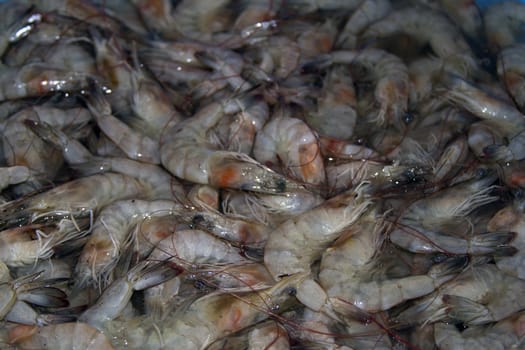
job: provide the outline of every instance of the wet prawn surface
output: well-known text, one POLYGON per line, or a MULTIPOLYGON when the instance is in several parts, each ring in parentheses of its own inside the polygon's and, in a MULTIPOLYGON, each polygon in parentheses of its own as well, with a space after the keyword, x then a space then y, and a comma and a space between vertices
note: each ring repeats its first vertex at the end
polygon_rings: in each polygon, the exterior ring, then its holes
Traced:
POLYGON ((0 37, 0 123, 2 163, 0 170, 0 348, 14 349, 525 349, 525 98, 525 47, 522 41, 525 4, 506 0, 479 10, 473 1, 375 0, 329 1, 299 0, 21 1, 1 2, 0 37))

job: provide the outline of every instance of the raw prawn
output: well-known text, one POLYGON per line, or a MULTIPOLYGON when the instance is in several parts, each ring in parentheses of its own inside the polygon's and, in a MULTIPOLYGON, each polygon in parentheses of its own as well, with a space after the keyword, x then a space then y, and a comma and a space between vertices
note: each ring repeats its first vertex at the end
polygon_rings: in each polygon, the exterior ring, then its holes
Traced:
POLYGON ((325 180, 324 164, 320 152, 319 143, 316 134, 302 120, 282 115, 275 115, 257 134, 253 149, 253 153, 256 160, 275 170, 286 171, 290 171, 289 176, 301 183, 311 184, 317 186, 324 184, 325 180))
POLYGON ((279 279, 281 276, 310 271, 310 265, 319 258, 324 250, 341 235, 342 231, 356 221, 361 216, 372 201, 366 197, 367 186, 363 185, 356 189, 331 198, 320 205, 285 221, 271 232, 265 247, 264 261, 269 271, 275 279, 279 279))
POLYGON ((525 331, 524 327, 525 317, 524 313, 520 312, 510 317, 491 325, 472 327, 472 326, 462 332, 460 332, 454 324, 449 324, 442 322, 434 323, 434 328, 435 344, 442 350, 473 349, 473 348, 486 349, 517 349, 522 348, 525 344, 525 331))
POLYGON ((520 33, 522 26, 525 21, 525 4, 514 1, 502 1, 491 6, 484 12, 485 35, 486 35, 489 47, 495 52, 497 52, 502 49, 517 42, 517 38, 520 33))
POLYGON ((363 33, 363 37, 371 39, 384 38, 400 33, 412 36, 419 41, 430 45, 435 54, 442 59, 450 63, 465 72, 477 71, 477 64, 471 49, 459 30, 446 16, 436 11, 429 9, 417 7, 407 7, 393 11, 378 21, 371 24, 363 33))
POLYGON ((30 170, 26 166, 18 165, 17 166, 5 167, 0 167, 0 191, 11 185, 21 183, 29 180, 31 176, 30 170))
POLYGON ((420 299, 416 303, 393 318, 391 322, 398 322, 402 324, 416 324, 440 321, 458 321, 463 322, 467 325, 480 325, 499 321, 511 316, 523 308, 523 294, 525 281, 506 274, 492 264, 485 264, 478 266, 471 266, 454 279, 446 283, 438 290, 420 299))
POLYGON ((103 333, 92 327, 84 323, 76 322, 71 322, 38 327, 34 326, 18 325, 9 330, 9 343, 14 344, 21 350, 45 349, 54 350, 115 350, 111 343, 103 333))
POLYGON ((525 68, 521 59, 525 54, 525 45, 521 44, 516 44, 514 45, 505 47, 499 52, 497 64, 497 70, 500 80, 504 83, 507 90, 521 111, 525 110, 525 95, 524 91, 525 81, 525 68))
POLYGON ((391 124, 403 131, 405 127, 403 119, 408 107, 409 84, 408 69, 402 60, 398 57, 383 50, 377 49, 363 49, 365 50, 347 51, 333 51, 327 54, 321 56, 317 63, 310 63, 307 65, 317 64, 320 62, 326 64, 346 64, 363 66, 371 72, 372 79, 376 82, 376 86, 374 94, 377 103, 381 106, 376 116, 372 117, 372 121, 377 123, 378 125, 391 124))
POLYGON ((348 19, 343 29, 339 33, 337 41, 337 47, 340 49, 356 49, 359 34, 372 23, 387 15, 391 10, 391 5, 390 0, 365 0, 358 6, 348 19))
POLYGON ((38 63, 27 64, 21 67, 14 67, 0 66, 0 74, 1 78, 0 83, 2 87, 0 90, 0 101, 32 97, 39 97, 47 95, 54 92, 74 92, 88 88, 90 83, 95 77, 82 71, 74 71, 63 69, 55 68, 36 62, 38 63))
POLYGON ((167 348, 204 349, 213 342, 235 332, 243 329, 267 319, 271 314, 282 313, 295 304, 295 295, 297 286, 306 276, 302 274, 297 274, 283 279, 272 287, 264 290, 237 294, 229 293, 215 293, 199 298, 186 308, 172 314, 160 323, 156 324, 150 319, 139 318, 118 324, 109 325, 106 332, 114 341, 117 346, 125 344, 130 349, 160 349, 167 348))
POLYGON ((161 160, 163 165, 173 174, 183 179, 202 184, 208 184, 215 187, 234 188, 266 193, 282 193, 289 189, 300 188, 299 185, 274 172, 246 155, 240 153, 217 150, 217 147, 207 140, 207 132, 223 117, 241 112, 250 113, 253 103, 248 99, 229 99, 222 102, 213 102, 196 113, 193 117, 182 122, 166 133, 161 143, 161 160))
POLYGON ((100 129, 131 159, 154 164, 160 164, 159 144, 158 140, 153 139, 146 135, 129 127, 129 126, 112 115, 111 106, 103 95, 101 91, 97 91, 90 96, 86 104, 95 118, 100 129))
POLYGON ((503 272, 522 279, 525 279, 525 271, 523 267, 525 266, 525 223, 523 213, 525 209, 525 204, 522 198, 516 198, 513 202, 495 213, 487 225, 487 229, 490 231, 497 231, 506 230, 516 232, 516 237, 512 242, 512 246, 517 249, 516 253, 512 256, 503 256, 495 258, 497 267, 503 272))
POLYGON ((162 262, 150 261, 142 261, 127 272, 124 276, 113 281, 104 291, 95 304, 91 306, 79 316, 79 322, 85 322, 98 329, 103 330, 106 323, 118 317, 132 297, 133 292, 149 288, 165 281, 175 276, 177 273, 176 269, 173 269, 168 265, 162 262))
POLYGON ((112 279, 112 272, 123 252, 132 245, 136 238, 133 234, 132 228, 144 220, 153 216, 172 215, 182 211, 182 207, 179 203, 167 200, 148 201, 132 199, 128 200, 116 201, 103 209, 97 216, 88 239, 83 248, 76 266, 76 281, 79 286, 83 286, 94 281, 105 285, 112 279))

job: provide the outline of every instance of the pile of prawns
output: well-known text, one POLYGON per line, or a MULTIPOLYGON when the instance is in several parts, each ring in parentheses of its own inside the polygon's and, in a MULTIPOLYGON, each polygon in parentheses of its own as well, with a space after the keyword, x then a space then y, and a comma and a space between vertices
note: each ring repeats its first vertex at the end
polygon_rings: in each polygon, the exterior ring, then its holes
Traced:
POLYGON ((519 349, 525 347, 525 139, 525 45, 520 42, 525 15, 525 4, 505 0, 482 11, 470 0, 211 0, 91 0, 41 1, 22 0, 0 3, 0 127, 3 165, 0 169, 0 342, 3 349, 455 349, 519 349))

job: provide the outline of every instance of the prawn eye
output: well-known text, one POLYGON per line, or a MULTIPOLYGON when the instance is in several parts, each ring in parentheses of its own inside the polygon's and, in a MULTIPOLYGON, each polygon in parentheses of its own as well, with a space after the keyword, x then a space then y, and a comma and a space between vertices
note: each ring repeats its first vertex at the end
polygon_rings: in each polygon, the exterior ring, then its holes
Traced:
POLYGON ((203 281, 199 279, 194 282, 194 288, 196 288, 198 290, 203 291, 207 290, 208 287, 206 283, 203 281))
POLYGON ((278 178, 275 183, 278 194, 279 193, 285 192, 286 188, 286 180, 282 178, 278 178))
POLYGON ((475 173, 476 178, 483 178, 488 175, 488 170, 485 168, 478 168, 475 173))
POLYGON ((413 114, 409 112, 405 112, 403 116, 403 122, 407 125, 408 125, 414 120, 414 116, 413 114))
POLYGON ((296 288, 292 287, 288 287, 290 288, 287 288, 286 293, 290 296, 294 296, 298 293, 297 292, 296 288))
POLYGON ((193 217, 192 222, 193 225, 198 225, 205 221, 204 215, 198 214, 193 217))

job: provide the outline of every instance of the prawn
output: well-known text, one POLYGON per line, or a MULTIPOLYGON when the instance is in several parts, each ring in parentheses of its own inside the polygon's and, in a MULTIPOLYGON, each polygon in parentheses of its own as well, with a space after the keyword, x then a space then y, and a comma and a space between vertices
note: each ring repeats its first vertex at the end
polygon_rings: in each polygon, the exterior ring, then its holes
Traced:
POLYGON ((167 131, 161 141, 160 151, 162 164, 174 175, 180 178, 201 184, 208 184, 215 187, 240 189, 266 193, 283 193, 290 189, 301 187, 244 154, 235 152, 217 150, 218 147, 207 140, 207 132, 225 116, 242 112, 249 113, 254 104, 248 99, 229 99, 222 102, 213 102, 197 112, 194 116, 180 123, 173 128, 167 131))
POLYGON ((414 304, 394 317, 391 321, 401 324, 410 324, 431 323, 439 321, 458 321, 463 322, 467 325, 479 325, 499 321, 511 316, 517 312, 523 309, 523 294, 525 281, 504 273, 491 263, 478 266, 471 266, 454 279, 441 286, 439 290, 420 299, 414 304))
POLYGON ((455 325, 442 322, 435 323, 433 327, 434 329, 435 344, 443 350, 482 348, 489 349, 517 349, 522 348, 525 344, 525 330, 523 326, 525 319, 525 315, 522 311, 517 314, 491 325, 472 327, 460 332, 455 325))
POLYGON ((415 38, 419 41, 429 45, 437 56, 464 72, 472 72, 477 70, 477 64, 471 49, 462 34, 454 24, 444 15, 436 11, 429 9, 414 7, 407 7, 391 12, 381 19, 371 24, 362 35, 364 39, 370 39, 385 38, 399 33, 408 35, 415 38))
POLYGON ((50 258, 54 253, 55 248, 65 243, 85 236, 89 229, 89 223, 84 220, 76 219, 72 216, 69 218, 62 218, 57 224, 47 228, 40 224, 28 225, 20 227, 14 227, 6 230, 0 231, 0 259, 9 266, 14 267, 26 266, 31 264, 35 264, 38 260, 50 258))
POLYGON ((485 33, 488 43, 490 49, 496 52, 517 42, 517 38, 520 32, 522 24, 525 22, 525 4, 513 1, 503 1, 499 3, 495 3, 485 10, 483 19, 485 26, 485 33))
POLYGON ((103 96, 101 91, 96 91, 87 99, 87 106, 92 113, 100 129, 131 159, 154 164, 160 164, 159 144, 158 140, 152 138, 146 135, 142 134, 142 132, 136 131, 113 115, 109 101, 103 96))
POLYGON ((86 323, 102 331, 105 323, 117 318, 122 312, 131 298, 134 291, 138 291, 146 289, 161 283, 175 276, 177 271, 162 262, 148 261, 142 261, 129 270, 124 276, 113 281, 104 291, 97 301, 79 316, 78 320, 86 323))
POLYGON ((270 288, 258 291, 241 293, 237 294, 220 292, 210 294, 196 300, 186 308, 173 313, 161 323, 156 324, 150 319, 139 318, 118 324, 115 323, 106 328, 107 334, 111 336, 116 346, 124 344, 130 349, 156 349, 169 348, 204 349, 216 340, 265 320, 272 315, 284 312, 296 303, 295 296, 298 284, 307 276, 303 274, 297 274, 283 279, 270 288))
POLYGON ((390 0, 365 0, 356 8, 346 22, 343 29, 339 33, 336 44, 339 49, 356 49, 359 34, 371 24, 387 15, 391 10, 391 5, 390 0))
POLYGON ((445 76, 445 83, 447 90, 445 93, 445 97, 462 108, 467 110, 483 120, 484 123, 490 126, 495 130, 492 133, 508 139, 508 145, 496 144, 492 144, 484 147, 483 152, 488 159, 503 161, 518 160, 522 159, 523 150, 525 146, 525 116, 512 105, 490 95, 463 79, 452 75, 445 76))
MULTIPOLYGON (((403 119, 408 107, 409 85, 408 69, 402 60, 398 57, 383 50, 377 49, 363 49, 365 50, 347 51, 333 51, 327 54, 321 56, 318 62, 325 64, 346 64, 362 66, 371 72, 372 78, 376 83, 374 95, 377 102, 380 106, 379 112, 371 120, 379 125, 388 124, 392 124, 397 128, 404 131, 405 126, 403 119)), ((317 64, 319 64, 314 62, 306 65, 317 64)))
POLYGON ((306 114, 304 118, 308 125, 318 133, 323 136, 338 138, 344 140, 348 139, 353 135, 357 121, 357 98, 354 83, 347 67, 335 65, 327 73, 323 83, 321 94, 317 99, 317 111, 306 114))
POLYGON ((494 187, 488 186, 495 180, 495 174, 490 174, 482 178, 473 179, 442 190, 427 197, 416 201, 409 205, 397 222, 397 227, 389 235, 390 241, 402 248, 414 252, 423 253, 440 252, 456 254, 467 254, 478 255, 491 254, 505 256, 514 254, 517 250, 508 244, 515 238, 516 233, 507 231, 476 234, 467 237, 465 230, 471 227, 471 223, 464 218, 474 210, 482 206, 496 201, 499 197, 490 195, 494 187))
POLYGON ((378 255, 388 227, 378 216, 377 208, 372 208, 349 228, 347 235, 352 235, 341 243, 335 245, 324 252, 321 262, 319 277, 320 282, 332 304, 331 308, 336 312, 345 314, 345 303, 347 302, 363 310, 370 312, 376 312, 388 309, 407 300, 416 298, 430 293, 460 272, 466 265, 467 259, 462 257, 449 259, 442 263, 435 265, 425 274, 407 276, 396 278, 381 278, 373 277, 375 271, 378 267, 378 255))
POLYGON ((223 339, 218 340, 209 346, 208 346, 207 350, 214 350, 237 349, 243 348, 249 350, 263 349, 268 350, 286 350, 290 349, 290 342, 287 330, 281 325, 274 321, 267 321, 257 325, 252 329, 241 332, 241 334, 229 336, 223 339))
POLYGON ((237 36, 228 31, 233 25, 234 18, 227 8, 230 1, 226 0, 215 1, 211 3, 205 0, 200 0, 196 1, 190 0, 182 0, 176 7, 172 15, 173 21, 177 31, 185 37, 209 44, 222 43, 228 43, 230 40, 236 43, 237 36))
POLYGON ((65 292, 54 286, 64 281, 60 279, 50 280, 38 280, 41 274, 37 273, 13 280, 7 275, 2 276, 3 281, 0 285, 2 296, 0 302, 0 319, 4 319, 10 321, 29 324, 36 324, 41 326, 49 322, 62 322, 66 319, 58 314, 55 318, 53 315, 38 315, 27 303, 43 307, 63 307, 68 305, 65 292))
POLYGON ((85 323, 77 322, 68 322, 41 327, 22 325, 17 325, 9 330, 9 343, 16 345, 17 349, 26 350, 36 349, 63 350, 115 350, 106 336, 101 332, 85 323))
POLYGON ((102 173, 111 172, 118 173, 138 179, 149 187, 151 197, 145 193, 148 198, 157 199, 161 199, 184 198, 184 190, 178 181, 161 167, 153 164, 149 164, 126 158, 116 157, 110 157, 106 158, 94 156, 77 140, 68 136, 59 130, 53 130, 50 126, 45 123, 36 123, 30 122, 26 124, 43 139, 55 145, 61 150, 65 160, 71 167, 86 176, 102 173))
POLYGON ((51 67, 45 64, 36 62, 24 65, 21 67, 14 67, 0 66, 0 82, 1 86, 0 93, 0 101, 32 97, 41 97, 56 92, 64 92, 68 93, 80 91, 87 88, 95 77, 91 74, 81 71, 75 71, 51 67))
POLYGON ((81 178, 65 183, 45 192, 35 195, 6 203, 0 206, 3 217, 0 221, 0 227, 5 228, 16 223, 21 224, 45 217, 51 218, 63 215, 71 215, 88 217, 99 211, 103 207, 118 199, 137 198, 148 198, 154 189, 139 179, 126 175, 114 173, 104 173, 81 178))
POLYGON ((253 221, 240 218, 229 217, 213 211, 198 211, 187 214, 183 219, 194 228, 205 230, 213 235, 237 245, 245 246, 254 248, 261 247, 267 240, 270 229, 264 225, 253 221))
MULTIPOLYGON (((159 242, 147 259, 154 260, 169 261, 171 265, 175 266, 186 273, 185 280, 194 281, 196 288, 201 289, 209 287, 223 290, 236 291, 248 289, 252 290, 266 288, 273 285, 274 281, 267 271, 264 265, 248 260, 252 248, 240 247, 235 247, 231 244, 215 237, 204 231, 193 229, 189 230, 181 228, 183 230, 176 230, 169 236, 159 242)), ((152 299, 164 298, 164 286, 159 286, 158 291, 152 291, 152 299)))
MULTIPOLYGON (((253 87, 251 84, 240 76, 244 66, 244 61, 242 56, 231 50, 220 48, 210 48, 195 54, 198 60, 207 66, 211 67, 215 72, 214 76, 218 79, 225 79, 234 92, 240 93, 251 90, 253 87)), ((212 95, 209 91, 207 95, 212 95)))
POLYGON ((247 154, 251 154, 256 136, 263 128, 269 117, 269 109, 267 103, 259 99, 255 99, 252 106, 249 111, 242 111, 238 113, 232 118, 225 118, 218 123, 215 129, 215 133, 226 150, 247 154))
POLYGON ((3 56, 9 45, 9 44, 17 41, 25 37, 34 29, 35 23, 38 23, 42 18, 38 15, 33 16, 24 14, 29 10, 29 6, 27 4, 17 3, 12 4, 2 4, 0 9, 4 15, 3 19, 0 23, 1 32, 0 39, 0 55, 3 56))
POLYGON ((112 273, 121 255, 133 242, 136 238, 131 229, 145 219, 153 216, 172 215, 181 211, 182 207, 179 203, 167 200, 148 201, 132 199, 128 200, 117 201, 105 207, 97 216, 88 239, 84 246, 77 263, 75 276, 77 285, 83 286, 95 280, 99 285, 104 284, 111 280, 112 273))
POLYGON ((459 1, 455 0, 440 0, 436 1, 432 0, 420 0, 419 2, 423 3, 435 10, 445 12, 448 17, 454 22, 454 24, 461 28, 464 33, 472 39, 477 40, 482 36, 482 17, 478 5, 470 0, 463 0, 459 1))
POLYGON ((22 183, 29 180, 31 177, 31 172, 26 166, 18 165, 19 166, 1 167, 0 170, 0 191, 11 185, 22 183))
POLYGON ((43 106, 31 106, 18 111, 2 124, 3 146, 7 163, 12 166, 24 166, 28 168, 31 174, 30 182, 26 185, 38 188, 42 187, 42 183, 53 180, 63 164, 63 157, 54 146, 37 137, 29 124, 45 123, 62 132, 69 134, 73 137, 84 133, 87 125, 92 117, 88 110, 84 108, 76 108, 62 109, 43 106))
POLYGON ((148 137, 157 141, 165 128, 169 128, 182 120, 182 116, 175 108, 168 95, 156 81, 146 75, 144 71, 140 67, 138 62, 136 62, 136 69, 132 71, 131 77, 132 91, 130 99, 131 107, 136 117, 129 120, 128 125, 134 130, 139 130, 148 137))
POLYGON ((497 64, 497 70, 500 80, 504 83, 507 90, 520 110, 525 110, 525 95, 523 87, 525 83, 525 68, 522 63, 521 59, 525 54, 525 45, 521 44, 516 44, 514 45, 505 47, 499 52, 497 64))
POLYGON ((302 120, 279 114, 273 117, 257 134, 253 148, 253 153, 256 160, 275 170, 289 169, 291 177, 299 182, 318 186, 325 183, 324 163, 320 153, 319 143, 316 134, 302 120))
POLYGON ((248 193, 240 191, 225 191, 222 196, 223 200, 221 204, 224 212, 230 216, 242 218, 248 220, 254 220, 271 227, 291 217, 304 212, 322 203, 324 199, 318 195, 309 191, 289 191, 283 195, 271 194, 273 195, 248 193))
POLYGON ((505 230, 511 231, 516 233, 516 237, 512 242, 512 246, 517 249, 516 253, 512 256, 506 256, 496 257, 495 260, 496 264, 501 271, 510 275, 523 279, 525 279, 525 271, 523 268, 525 265, 525 220, 523 213, 525 209, 525 204, 522 198, 516 198, 513 202, 495 213, 487 224, 487 228, 489 232, 505 230))
POLYGON ((285 275, 310 271, 310 265, 319 258, 325 249, 341 235, 342 231, 359 219, 359 218, 372 203, 367 197, 366 192, 369 188, 365 185, 358 186, 355 190, 348 191, 335 197, 331 198, 318 206, 285 221, 271 232, 265 246, 264 257, 265 264, 272 275, 276 280, 285 275))

